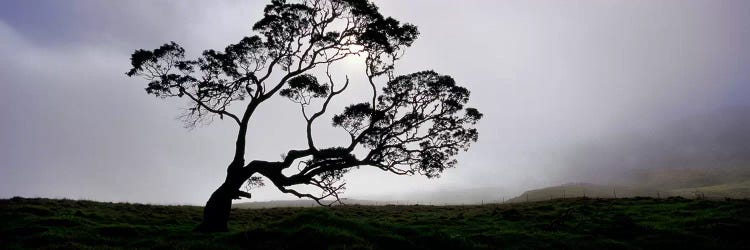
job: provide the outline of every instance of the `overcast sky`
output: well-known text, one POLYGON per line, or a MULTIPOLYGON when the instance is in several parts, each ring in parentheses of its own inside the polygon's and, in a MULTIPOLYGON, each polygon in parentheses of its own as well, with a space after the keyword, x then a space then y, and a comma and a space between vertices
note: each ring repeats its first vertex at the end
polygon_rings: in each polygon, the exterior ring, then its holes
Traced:
MULTIPOLYGON (((645 0, 532 1, 376 0, 383 14, 419 26, 421 35, 397 66, 397 73, 407 73, 428 69, 450 75, 472 91, 471 104, 486 115, 479 126, 481 140, 460 156, 458 168, 447 170, 440 179, 394 176, 364 167, 347 175, 347 198, 397 198, 404 194, 441 190, 493 187, 506 196, 526 189, 577 181, 609 170, 606 164, 592 168, 580 168, 554 160, 554 155, 569 154, 576 146, 616 135, 658 127, 689 117, 725 108, 750 106, 750 1, 690 0, 657 1, 645 0)), ((168 41, 178 41, 193 57, 205 49, 219 49, 251 34, 251 25, 260 18, 265 1, 195 1, 0 0, 0 197, 29 196, 178 204, 202 204, 222 181, 232 155, 235 131, 232 122, 216 120, 212 125, 189 130, 176 118, 184 104, 183 100, 165 100, 146 95, 144 80, 126 78, 130 54, 138 48, 152 49, 168 41)), ((247 159, 277 160, 280 154, 297 145, 304 145, 301 118, 295 106, 281 99, 263 106, 251 124, 247 159)), ((271 186, 254 191, 257 200, 289 199, 271 186)), ((352 72, 357 66, 341 69, 352 72)), ((327 129, 319 137, 328 138, 327 129)))

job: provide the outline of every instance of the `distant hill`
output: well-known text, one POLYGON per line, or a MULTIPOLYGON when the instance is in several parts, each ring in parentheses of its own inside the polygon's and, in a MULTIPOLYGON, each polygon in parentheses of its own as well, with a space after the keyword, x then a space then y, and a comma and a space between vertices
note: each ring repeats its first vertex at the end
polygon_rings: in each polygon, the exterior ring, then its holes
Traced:
POLYGON ((539 201, 558 198, 587 197, 612 198, 637 197, 663 197, 678 196, 688 198, 694 198, 699 195, 709 198, 730 198, 741 199, 750 198, 750 168, 744 167, 728 167, 726 168, 669 168, 642 170, 636 172, 631 176, 623 178, 617 185, 607 185, 584 183, 568 184, 527 191, 507 202, 539 201))
POLYGON ((747 181, 708 186, 704 186, 696 188, 686 188, 670 190, 670 195, 675 196, 689 197, 697 195, 702 195, 709 198, 714 197, 725 197, 739 199, 745 199, 750 198, 750 180, 747 181))

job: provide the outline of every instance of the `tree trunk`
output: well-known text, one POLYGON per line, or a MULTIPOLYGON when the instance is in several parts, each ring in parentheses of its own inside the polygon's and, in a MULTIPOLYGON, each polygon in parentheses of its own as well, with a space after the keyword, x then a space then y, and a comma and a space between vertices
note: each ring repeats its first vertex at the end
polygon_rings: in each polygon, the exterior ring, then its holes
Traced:
POLYGON ((195 229, 195 231, 202 232, 225 232, 229 230, 227 225, 231 210, 232 200, 238 198, 239 190, 243 183, 249 178, 230 169, 224 183, 216 190, 211 195, 204 208, 203 221, 195 229))
POLYGON ((216 190, 211 195, 204 208, 204 217, 202 223, 195 228, 195 231, 204 232, 224 232, 228 231, 228 221, 231 210, 231 206, 233 198, 239 198, 239 190, 243 183, 255 173, 250 171, 244 166, 245 142, 245 138, 247 130, 247 125, 250 117, 261 101, 252 100, 248 105, 241 121, 236 143, 234 158, 227 169, 227 176, 224 183, 216 190))
POLYGON ((211 195, 204 208, 203 220, 194 231, 203 232, 224 232, 228 231, 227 223, 231 209, 232 198, 232 193, 229 189, 227 183, 224 183, 211 195))

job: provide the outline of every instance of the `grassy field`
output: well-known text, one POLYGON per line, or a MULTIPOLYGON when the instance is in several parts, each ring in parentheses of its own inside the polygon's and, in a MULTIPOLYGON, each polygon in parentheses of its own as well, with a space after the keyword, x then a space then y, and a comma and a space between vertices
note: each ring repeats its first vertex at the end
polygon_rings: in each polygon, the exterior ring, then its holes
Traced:
POLYGON ((564 199, 518 204, 463 206, 343 206, 330 208, 233 209, 230 233, 200 234, 190 231, 200 219, 201 208, 190 206, 161 206, 64 200, 14 198, 0 201, 0 248, 21 248, 200 249, 410 249, 533 249, 542 248, 565 249, 619 249, 706 248, 741 249, 750 246, 750 200, 711 201, 707 200, 633 198, 625 199, 564 199))

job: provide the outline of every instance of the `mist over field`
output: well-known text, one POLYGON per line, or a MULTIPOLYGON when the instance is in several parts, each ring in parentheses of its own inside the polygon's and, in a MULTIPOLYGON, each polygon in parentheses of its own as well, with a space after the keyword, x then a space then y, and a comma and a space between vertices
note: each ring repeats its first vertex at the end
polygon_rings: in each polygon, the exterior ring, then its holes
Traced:
MULTIPOLYGON (((346 175, 348 188, 342 197, 365 200, 457 203, 509 199, 529 190, 572 183, 671 190, 747 182, 750 170, 750 99, 750 2, 741 0, 713 1, 477 1, 421 0, 417 1, 375 0, 383 14, 417 25, 421 35, 395 68, 399 75, 429 69, 449 75, 471 91, 471 104, 485 114, 479 126, 479 141, 459 156, 457 168, 446 170, 438 180, 419 176, 396 176, 365 166, 346 175)), ((0 196, 68 198, 165 204, 202 204, 222 180, 233 149, 235 129, 224 119, 188 131, 176 117, 184 105, 183 100, 158 99, 144 94, 144 81, 125 77, 133 49, 153 48, 170 41, 180 42, 193 57, 205 49, 219 49, 251 33, 251 24, 260 18, 266 1, 92 1, 12 0, 0 2, 0 196)), ((249 130, 248 158, 274 160, 288 150, 304 144, 304 122, 296 105, 285 100, 275 100, 260 109, 249 130)), ((360 60, 354 59, 337 66, 352 79, 353 92, 331 105, 334 114, 348 104, 368 96, 360 60)), ((346 133, 330 126, 331 115, 322 118, 316 134, 326 145, 347 140, 346 133)), ((270 185, 252 191, 254 201, 293 199, 270 185)))

